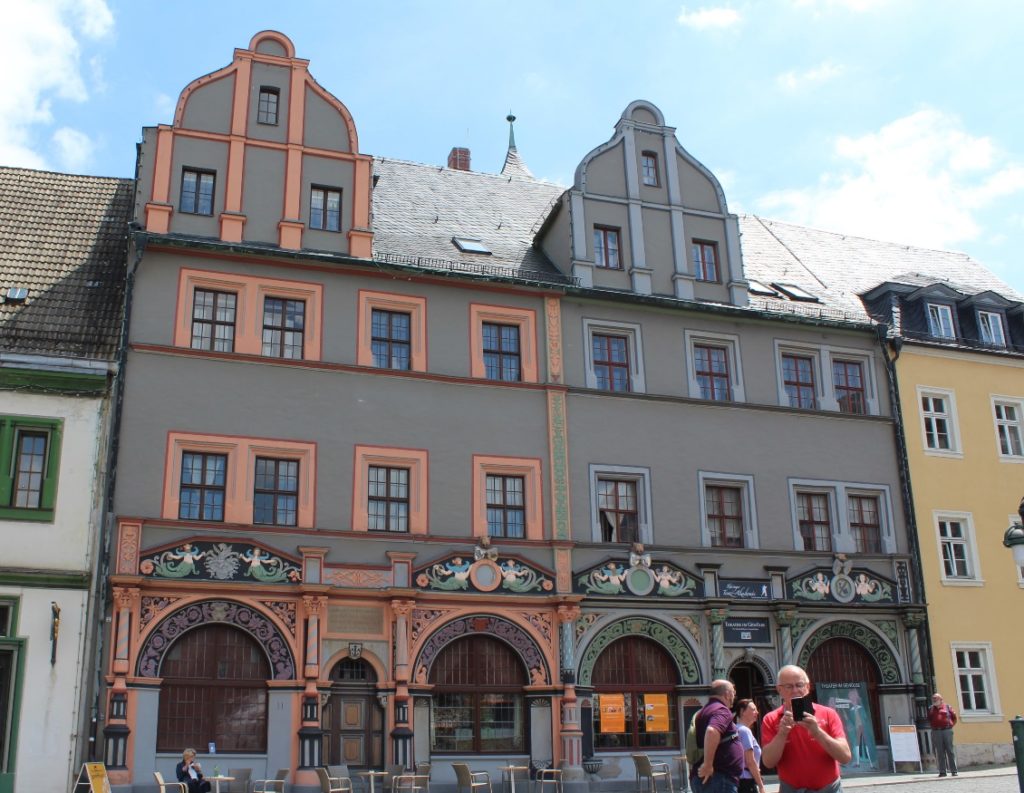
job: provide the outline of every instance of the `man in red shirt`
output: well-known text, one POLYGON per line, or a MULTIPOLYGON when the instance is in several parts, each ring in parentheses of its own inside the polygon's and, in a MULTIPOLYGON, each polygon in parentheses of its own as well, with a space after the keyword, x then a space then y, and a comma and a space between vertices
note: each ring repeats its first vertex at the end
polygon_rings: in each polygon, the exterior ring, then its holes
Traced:
POLYGON ((765 716, 762 725, 763 754, 762 763, 769 768, 777 768, 780 781, 780 793, 800 793, 804 792, 837 793, 841 790, 840 771, 839 765, 851 762, 851 752, 840 717, 832 708, 815 703, 813 713, 806 712, 801 720, 795 721, 793 711, 793 699, 805 697, 810 693, 810 681, 805 671, 800 666, 790 665, 782 668, 778 674, 776 687, 784 704, 765 716))
POLYGON ((932 698, 932 705, 929 709, 927 716, 932 730, 932 739, 939 766, 939 777, 945 777, 947 773, 947 766, 953 776, 957 776, 958 772, 953 747, 953 728, 958 719, 956 713, 949 705, 944 703, 943 697, 939 693, 935 693, 932 698))

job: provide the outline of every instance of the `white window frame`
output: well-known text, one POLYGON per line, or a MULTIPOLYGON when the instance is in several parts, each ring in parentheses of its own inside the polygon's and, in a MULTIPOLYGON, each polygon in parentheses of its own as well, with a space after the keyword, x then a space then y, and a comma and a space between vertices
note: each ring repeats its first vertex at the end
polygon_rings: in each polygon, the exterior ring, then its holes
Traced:
POLYGON ((972 514, 968 512, 936 510, 932 514, 938 553, 939 575, 943 585, 952 586, 983 586, 985 582, 981 575, 980 560, 977 547, 976 536, 972 514), (958 522, 963 526, 964 536, 960 541, 965 548, 968 571, 967 576, 948 576, 945 567, 943 553, 943 545, 951 540, 944 539, 941 535, 940 522, 958 522))
POLYGON ((952 307, 942 303, 927 303, 926 307, 929 335, 935 338, 953 340, 957 339, 956 326, 954 322, 952 307), (948 334, 946 331, 948 325, 948 334))
POLYGON ((1024 398, 992 395, 991 399, 992 405, 995 434, 996 450, 999 460, 1003 462, 1018 463, 1024 463, 1024 398), (1016 427, 1019 444, 1023 453, 1018 455, 1006 454, 1002 451, 1000 432, 1001 427, 1016 427), (1016 422, 1009 422, 1005 419, 1000 419, 997 414, 998 407, 1014 407, 1018 417, 1016 422))
POLYGON ((641 543, 650 544, 654 542, 652 522, 651 473, 649 468, 640 466, 627 466, 603 464, 590 464, 589 471, 591 513, 592 523, 592 541, 604 545, 601 528, 598 492, 598 479, 605 479, 634 482, 636 484, 638 516, 638 538, 641 543))
POLYGON ((823 388, 822 406, 826 409, 839 411, 839 402, 836 393, 832 367, 834 362, 858 363, 861 367, 864 386, 865 408, 866 412, 862 414, 843 414, 852 416, 859 415, 880 415, 880 407, 873 355, 856 349, 837 347, 826 347, 828 376, 823 388))
MULTIPOLYGON (((793 408, 808 410, 822 410, 823 389, 822 364, 822 350, 820 346, 803 344, 784 340, 776 339, 774 343, 775 351, 776 376, 779 404, 784 407, 791 407, 785 387, 783 369, 783 355, 792 355, 811 358, 814 378, 815 404, 814 408, 793 408)), ((831 371, 828 379, 831 381, 831 371)))
POLYGON ((1002 314, 997 312, 982 310, 977 310, 977 319, 979 331, 979 338, 982 342, 993 346, 1002 347, 1006 347, 1006 338, 1005 327, 1002 314), (991 338, 985 339, 986 334, 991 338))
POLYGON ((754 477, 750 475, 700 471, 698 475, 698 494, 701 512, 701 538, 702 546, 727 552, 734 550, 756 549, 760 548, 754 481, 754 477), (742 493, 742 503, 744 523, 743 529, 744 545, 742 549, 733 549, 722 546, 712 546, 709 529, 705 493, 707 486, 739 487, 742 493))
POLYGON ((1001 710, 993 652, 991 642, 951 642, 951 666, 956 689, 960 720, 966 722, 1002 722, 1004 718, 1001 710), (988 688, 988 701, 989 707, 984 711, 968 710, 963 707, 963 694, 960 682, 960 668, 957 663, 957 651, 966 652, 981 652, 983 661, 982 672, 985 678, 985 683, 988 688))
POLYGON ((703 345, 726 348, 730 379, 731 399, 735 402, 745 402, 745 386, 740 364, 740 337, 737 335, 694 330, 684 330, 684 339, 686 358, 686 373, 688 392, 690 397, 704 401, 714 401, 703 399, 696 375, 695 356, 695 347, 703 345))
POLYGON ((797 479, 788 479, 794 548, 800 553, 811 553, 803 550, 803 539, 800 529, 798 496, 802 493, 808 493, 818 495, 824 495, 828 498, 829 508, 831 551, 826 552, 814 551, 820 553, 835 553, 840 544, 839 536, 841 524, 838 512, 838 505, 839 501, 835 484, 827 484, 817 480, 797 479))
MULTIPOLYGON (((836 396, 832 370, 832 361, 858 362, 861 366, 864 382, 866 409, 865 415, 880 415, 879 394, 873 354, 862 349, 828 345, 818 345, 777 338, 774 342, 775 352, 776 376, 779 404, 789 408, 789 402, 784 383, 782 357, 787 354, 812 358, 814 370, 816 399, 816 410, 839 411, 839 404, 836 396)), ((842 414, 848 416, 855 416, 859 414, 842 414)))
MULTIPOLYGON (((583 338, 585 361, 585 376, 587 388, 598 389, 597 378, 594 368, 592 339, 594 334, 606 334, 626 337, 629 353, 630 393, 646 393, 646 388, 643 358, 643 350, 641 324, 609 320, 583 319, 583 338)), ((619 392, 607 392, 616 396, 624 396, 629 395, 619 392)))
MULTIPOLYGON (((922 435, 922 444, 924 453, 932 456, 962 458, 963 454, 960 442, 955 392, 946 389, 924 386, 917 386, 917 407, 922 435), (927 417, 922 406, 923 397, 944 399, 947 406, 947 419, 950 448, 946 449, 931 448, 928 444, 927 417)), ((928 415, 939 415, 932 412, 928 415)))

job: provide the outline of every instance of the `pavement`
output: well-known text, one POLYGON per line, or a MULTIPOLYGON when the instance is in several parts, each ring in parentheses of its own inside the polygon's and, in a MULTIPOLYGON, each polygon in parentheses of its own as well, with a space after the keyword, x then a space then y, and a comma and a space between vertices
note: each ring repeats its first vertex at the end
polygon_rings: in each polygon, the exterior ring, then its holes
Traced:
MULTIPOLYGON (((868 775, 843 778, 843 790, 857 789, 861 793, 875 789, 882 793, 1024 793, 1024 788, 1020 787, 1015 765, 960 771, 958 776, 938 777, 936 772, 868 775)), ((767 782, 766 793, 778 793, 778 782, 767 782)))

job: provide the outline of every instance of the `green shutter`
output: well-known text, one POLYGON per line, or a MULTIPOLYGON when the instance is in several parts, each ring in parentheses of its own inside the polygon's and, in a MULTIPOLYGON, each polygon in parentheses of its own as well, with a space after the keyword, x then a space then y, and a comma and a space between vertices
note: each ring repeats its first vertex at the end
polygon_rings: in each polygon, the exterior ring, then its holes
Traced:
POLYGON ((43 509, 53 510, 55 505, 56 488, 59 474, 62 433, 62 423, 54 422, 50 430, 48 442, 46 469, 42 487, 40 506, 43 509))
POLYGON ((14 433, 13 422, 7 418, 0 418, 0 507, 11 505, 13 482, 12 466, 13 462, 13 453, 14 433))

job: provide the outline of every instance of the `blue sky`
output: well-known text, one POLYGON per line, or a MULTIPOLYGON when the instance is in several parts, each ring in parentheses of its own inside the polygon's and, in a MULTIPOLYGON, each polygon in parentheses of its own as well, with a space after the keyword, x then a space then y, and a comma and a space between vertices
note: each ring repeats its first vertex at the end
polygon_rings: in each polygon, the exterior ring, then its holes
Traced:
POLYGON ((627 103, 640 97, 658 104, 682 144, 722 180, 731 210, 908 244, 966 251, 1024 293, 1024 82, 1021 78, 1024 4, 983 0, 787 0, 697 3, 593 0, 307 2, 99 0, 23 0, 0 4, 0 21, 17 63, 0 98, 0 164, 130 177, 141 127, 170 121, 178 93, 190 80, 229 63, 234 48, 246 46, 254 32, 271 27, 289 36, 319 82, 345 103, 355 119, 364 153, 443 165, 451 146, 469 146, 474 170, 499 171, 507 143, 506 113, 515 112, 518 151, 537 176, 568 185, 580 158, 609 137, 627 103))

